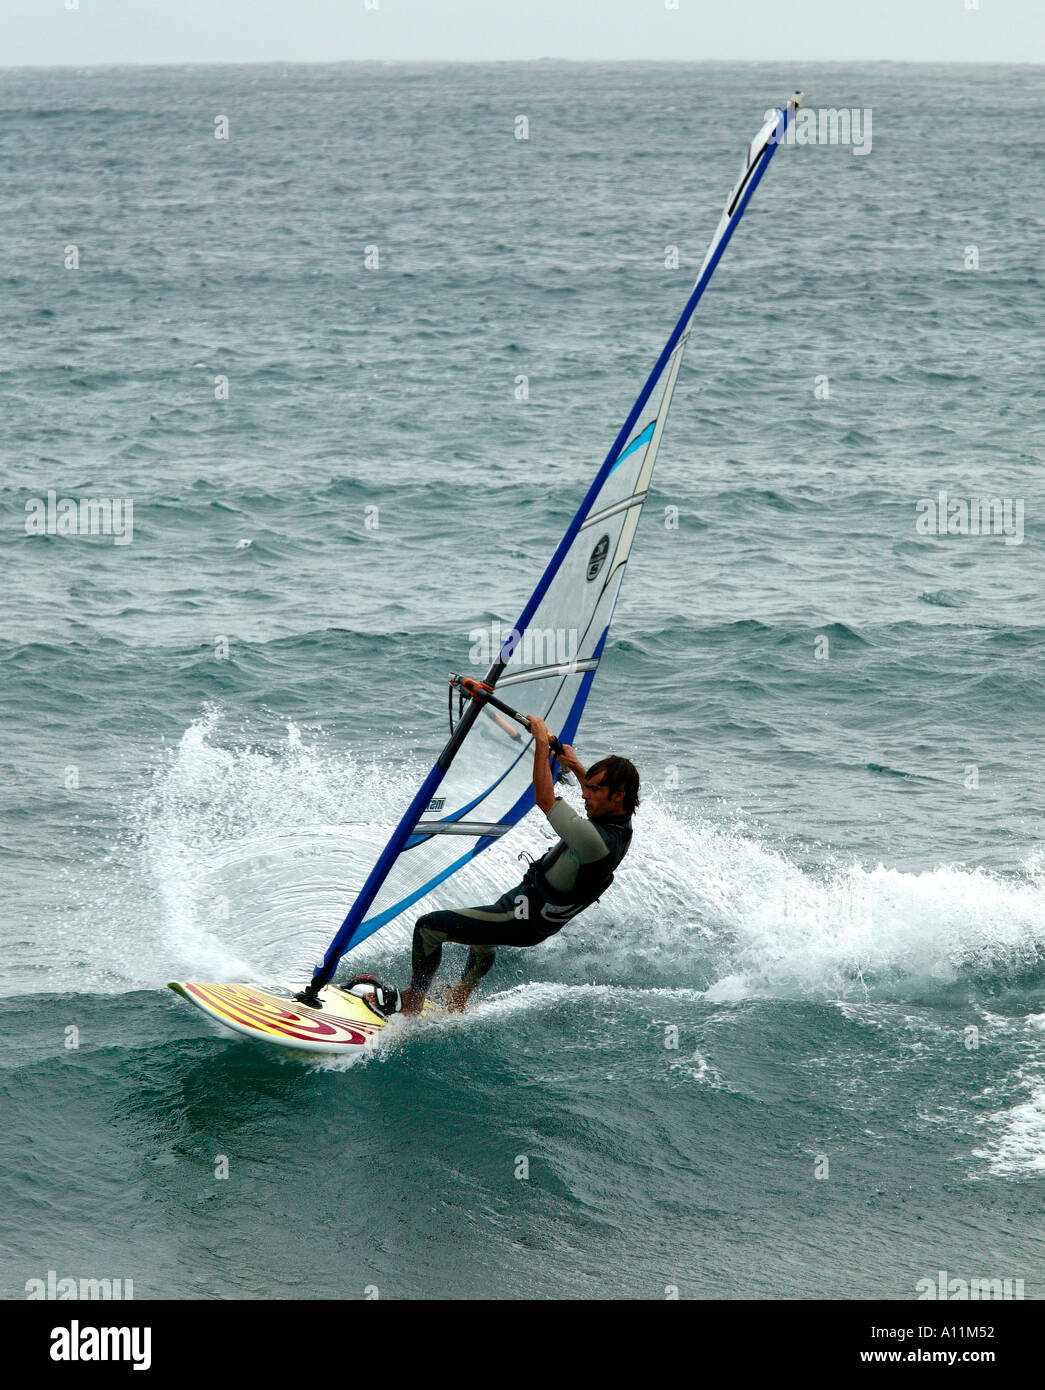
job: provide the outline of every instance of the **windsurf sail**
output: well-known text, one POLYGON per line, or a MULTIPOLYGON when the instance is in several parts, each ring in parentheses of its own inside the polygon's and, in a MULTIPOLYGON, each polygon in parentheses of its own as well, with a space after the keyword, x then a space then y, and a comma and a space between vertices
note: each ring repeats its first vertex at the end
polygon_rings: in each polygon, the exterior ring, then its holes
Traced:
MULTIPOLYGON (((802 99, 800 93, 770 115, 749 146, 742 171, 730 195, 688 301, 642 389, 545 570, 483 680, 526 712, 539 714, 563 743, 573 742, 603 652, 642 507, 645 500, 697 304, 802 99)), ((313 976, 306 993, 312 995, 330 980, 343 954, 420 902, 518 823, 533 806, 532 739, 473 698, 388 841, 313 976)))

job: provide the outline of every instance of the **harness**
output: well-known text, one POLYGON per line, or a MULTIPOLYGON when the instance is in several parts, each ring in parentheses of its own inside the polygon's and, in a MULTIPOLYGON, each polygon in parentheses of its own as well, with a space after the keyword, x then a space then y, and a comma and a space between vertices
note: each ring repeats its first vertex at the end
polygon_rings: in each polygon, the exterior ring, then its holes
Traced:
POLYGON ((609 853, 610 866, 608 873, 605 860, 581 865, 575 884, 569 891, 556 888, 548 882, 546 872, 568 848, 562 841, 539 860, 531 861, 523 879, 523 884, 528 891, 532 889, 552 911, 547 913, 542 906, 541 917, 563 923, 595 903, 614 881, 614 873, 630 847, 632 834, 630 826, 624 826, 621 840, 609 853))

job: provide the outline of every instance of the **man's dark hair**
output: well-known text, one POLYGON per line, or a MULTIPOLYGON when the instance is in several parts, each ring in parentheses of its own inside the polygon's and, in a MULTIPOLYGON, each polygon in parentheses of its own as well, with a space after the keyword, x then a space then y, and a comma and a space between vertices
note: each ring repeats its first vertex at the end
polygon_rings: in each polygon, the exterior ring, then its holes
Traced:
POLYGON ((639 791, 639 775, 636 768, 628 759, 617 756, 610 756, 599 761, 586 770, 588 779, 601 772, 604 774, 604 783, 612 798, 619 790, 624 792, 624 813, 630 816, 640 804, 639 791))

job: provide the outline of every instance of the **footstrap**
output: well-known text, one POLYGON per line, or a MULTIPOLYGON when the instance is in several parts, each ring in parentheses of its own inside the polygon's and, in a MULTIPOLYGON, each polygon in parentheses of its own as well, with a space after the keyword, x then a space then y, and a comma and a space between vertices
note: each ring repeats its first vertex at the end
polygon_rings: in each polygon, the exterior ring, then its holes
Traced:
POLYGON ((376 976, 361 973, 337 987, 359 998, 379 1017, 387 1018, 400 1011, 402 1006, 399 992, 396 988, 384 985, 376 976))

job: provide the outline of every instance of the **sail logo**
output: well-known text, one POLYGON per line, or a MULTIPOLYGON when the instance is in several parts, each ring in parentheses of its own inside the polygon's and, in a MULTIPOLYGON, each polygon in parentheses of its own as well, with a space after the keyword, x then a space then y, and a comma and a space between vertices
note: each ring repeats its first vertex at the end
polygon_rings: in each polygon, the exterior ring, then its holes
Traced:
POLYGON ((545 628, 529 627, 522 633, 495 620, 488 628, 476 628, 469 631, 470 650, 469 659, 473 665, 488 668, 496 658, 507 661, 517 658, 521 666, 567 665, 577 659, 579 637, 578 628, 545 628))
POLYGON ((609 536, 604 534, 596 544, 591 554, 587 569, 587 578, 589 582, 595 579, 600 571, 608 553, 610 541, 609 536))
MULTIPOLYGON (((791 145, 851 145, 853 155, 866 155, 872 151, 872 108, 861 109, 802 108, 795 113, 781 139, 771 138, 771 143, 791 145)), ((773 108, 766 112, 765 120, 770 121, 778 114, 773 108)))
POLYGON ((128 545, 133 539, 133 499, 69 498, 58 498, 55 489, 50 489, 46 499, 30 498, 25 503, 26 518, 25 529, 28 535, 87 536, 112 536, 116 545, 128 545))
POLYGON ((992 1279, 974 1278, 968 1281, 960 1278, 949 1278, 947 1270, 940 1270, 935 1280, 931 1277, 921 1278, 915 1286, 919 1301, 930 1300, 1022 1300, 1024 1296, 1024 1279, 992 1279))
POLYGON ((936 498, 922 498, 917 501, 915 528, 919 535, 988 535, 1003 536, 1005 545, 1019 545, 1023 543, 1025 505, 1023 499, 1001 498, 971 498, 951 497, 942 489, 936 498))

